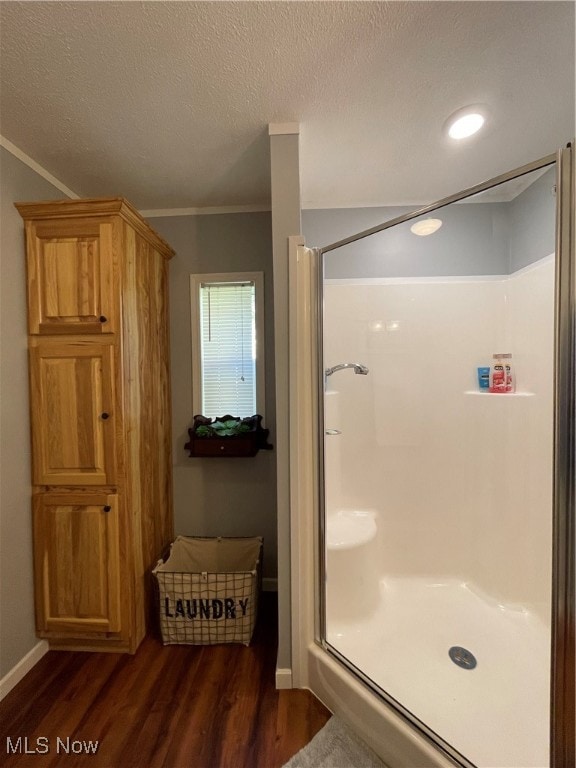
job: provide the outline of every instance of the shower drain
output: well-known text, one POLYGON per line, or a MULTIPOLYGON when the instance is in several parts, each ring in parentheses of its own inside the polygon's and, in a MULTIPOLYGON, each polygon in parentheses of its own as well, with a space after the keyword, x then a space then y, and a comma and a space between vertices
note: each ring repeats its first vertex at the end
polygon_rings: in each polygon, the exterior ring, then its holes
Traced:
POLYGON ((474 669, 477 664, 476 658, 471 652, 464 648, 459 646, 454 646, 449 649, 449 655, 452 661, 461 668, 468 669, 474 669))

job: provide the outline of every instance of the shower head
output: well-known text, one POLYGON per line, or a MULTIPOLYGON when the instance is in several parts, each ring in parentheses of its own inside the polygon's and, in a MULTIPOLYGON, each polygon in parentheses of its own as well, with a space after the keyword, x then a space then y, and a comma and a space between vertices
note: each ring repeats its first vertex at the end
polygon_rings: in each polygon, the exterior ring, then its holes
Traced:
POLYGON ((342 363, 334 366, 325 370, 325 377, 326 379, 330 376, 337 371, 348 368, 353 368, 355 374, 363 375, 367 375, 369 373, 369 369, 364 365, 360 363, 342 363))

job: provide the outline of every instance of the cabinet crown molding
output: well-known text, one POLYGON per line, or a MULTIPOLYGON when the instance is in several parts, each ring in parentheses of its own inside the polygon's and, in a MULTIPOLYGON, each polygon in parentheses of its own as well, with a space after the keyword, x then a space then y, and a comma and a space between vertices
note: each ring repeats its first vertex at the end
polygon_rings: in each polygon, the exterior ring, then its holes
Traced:
POLYGON ((118 215, 125 219, 128 223, 168 260, 174 256, 175 252, 170 245, 155 232, 132 204, 123 197, 112 197, 108 198, 100 198, 35 202, 15 202, 15 206, 24 220, 29 221, 54 220, 60 218, 70 219, 75 217, 90 218, 106 217, 112 215, 118 215))

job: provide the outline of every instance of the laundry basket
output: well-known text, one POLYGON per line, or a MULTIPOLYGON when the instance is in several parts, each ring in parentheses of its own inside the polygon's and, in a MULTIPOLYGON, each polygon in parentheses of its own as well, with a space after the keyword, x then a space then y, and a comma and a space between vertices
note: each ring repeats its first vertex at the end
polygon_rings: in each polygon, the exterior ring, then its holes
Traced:
POLYGON ((158 583, 160 629, 164 645, 175 644, 208 645, 226 643, 250 644, 256 620, 261 577, 263 537, 211 538, 178 536, 172 544, 167 560, 159 560, 152 572, 158 583))

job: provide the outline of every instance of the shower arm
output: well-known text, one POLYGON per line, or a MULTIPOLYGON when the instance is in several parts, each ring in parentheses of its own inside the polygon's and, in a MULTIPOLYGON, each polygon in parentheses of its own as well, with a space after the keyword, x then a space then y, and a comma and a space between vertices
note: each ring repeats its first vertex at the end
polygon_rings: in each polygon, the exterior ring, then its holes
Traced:
POLYGON ((360 363, 341 363, 329 368, 325 369, 325 380, 335 372, 340 370, 349 368, 353 368, 355 374, 363 375, 367 375, 369 373, 369 369, 364 365, 360 363))

